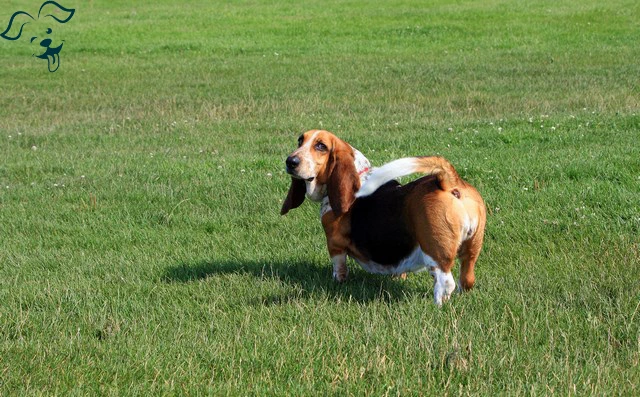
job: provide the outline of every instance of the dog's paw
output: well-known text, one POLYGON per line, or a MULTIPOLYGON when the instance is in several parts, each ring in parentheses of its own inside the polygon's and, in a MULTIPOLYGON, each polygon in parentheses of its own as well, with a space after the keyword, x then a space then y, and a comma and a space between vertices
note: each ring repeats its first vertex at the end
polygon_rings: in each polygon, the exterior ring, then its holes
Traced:
POLYGON ((336 282, 342 282, 346 281, 348 274, 348 268, 346 264, 346 254, 341 254, 332 257, 333 269, 333 277, 336 282))
POLYGON ((434 301, 436 305, 441 306, 445 302, 450 299, 451 295, 455 289, 455 282, 450 272, 444 273, 440 269, 436 268, 434 270, 435 281, 434 288, 434 301))
POLYGON ((341 283, 346 281, 348 276, 348 269, 346 266, 342 269, 338 269, 333 271, 333 278, 335 282, 341 283))
POLYGON ((442 304, 446 302, 450 299, 451 295, 451 293, 442 293, 442 291, 439 291, 434 294, 434 303, 438 306, 442 306, 442 304))

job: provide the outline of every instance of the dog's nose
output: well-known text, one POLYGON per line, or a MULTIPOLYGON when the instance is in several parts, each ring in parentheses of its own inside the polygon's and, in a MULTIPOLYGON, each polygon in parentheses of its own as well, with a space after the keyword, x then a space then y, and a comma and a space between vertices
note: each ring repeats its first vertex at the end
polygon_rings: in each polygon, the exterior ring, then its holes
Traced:
POLYGON ((40 43, 41 46, 44 47, 49 47, 50 43, 51 45, 52 40, 47 38, 47 39, 42 40, 40 43))
POLYGON ((300 163, 300 158, 296 156, 289 156, 286 160, 286 164, 287 168, 291 169, 295 169, 300 163))

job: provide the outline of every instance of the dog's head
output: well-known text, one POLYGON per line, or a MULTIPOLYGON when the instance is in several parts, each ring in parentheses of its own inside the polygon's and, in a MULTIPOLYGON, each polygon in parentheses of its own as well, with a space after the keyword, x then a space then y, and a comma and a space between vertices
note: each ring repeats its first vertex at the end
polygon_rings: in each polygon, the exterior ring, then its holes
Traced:
POLYGON ((50 72, 55 72, 58 68, 60 64, 60 58, 59 54, 62 49, 63 41, 56 42, 53 35, 53 28, 58 24, 63 24, 69 21, 73 16, 76 10, 66 8, 62 6, 54 1, 45 1, 40 8, 36 19, 28 13, 23 11, 17 11, 11 17, 7 28, 0 35, 0 37, 9 40, 17 40, 24 36, 28 36, 34 49, 33 56, 38 58, 47 60, 48 64, 48 68, 50 72))
POLYGON ((353 148, 330 132, 322 130, 310 130, 301 135, 298 139, 298 148, 289 155, 286 160, 286 172, 291 175, 291 185, 281 210, 281 214, 286 214, 289 210, 300 206, 306 196, 315 201, 319 201, 328 194, 330 205, 337 216, 347 212, 353 201, 360 184, 359 178, 354 163, 355 154, 353 148))

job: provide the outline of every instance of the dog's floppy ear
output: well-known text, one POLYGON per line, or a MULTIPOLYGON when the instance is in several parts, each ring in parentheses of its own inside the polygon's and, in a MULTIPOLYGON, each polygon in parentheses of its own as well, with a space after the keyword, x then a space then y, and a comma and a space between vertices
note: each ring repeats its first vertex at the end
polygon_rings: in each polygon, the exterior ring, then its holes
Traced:
POLYGON ((50 17, 60 23, 65 23, 69 21, 75 13, 75 9, 66 8, 54 1, 45 1, 41 6, 38 14, 38 18, 45 17, 50 17))
POLYGON ((329 202, 334 213, 339 216, 348 211, 355 198, 355 194, 359 188, 360 182, 355 166, 353 149, 343 142, 337 139, 330 155, 329 174, 327 183, 327 187, 329 202))
POLYGON ((29 14, 23 11, 16 11, 11 17, 7 28, 0 34, 0 38, 1 37, 8 40, 18 40, 21 36, 24 25, 34 20, 34 18, 29 14))
POLYGON ((305 198, 306 190, 306 184, 304 180, 293 178, 291 178, 291 184, 286 198, 281 209, 281 215, 284 215, 289 212, 289 210, 299 207, 303 202, 305 198))

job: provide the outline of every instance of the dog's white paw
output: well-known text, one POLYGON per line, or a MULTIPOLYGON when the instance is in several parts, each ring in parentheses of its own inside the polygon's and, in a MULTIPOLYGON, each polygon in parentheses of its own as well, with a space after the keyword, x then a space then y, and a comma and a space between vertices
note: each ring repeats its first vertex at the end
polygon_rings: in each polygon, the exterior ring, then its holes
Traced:
POLYGON ((434 279, 435 277, 434 292, 434 303, 439 306, 440 306, 445 302, 450 299, 452 293, 455 289, 455 282, 451 273, 450 272, 446 273, 442 272, 438 267, 433 270, 434 279))
POLYGON ((450 299, 451 295, 450 293, 448 294, 439 292, 435 292, 437 293, 434 293, 434 303, 438 306, 442 306, 442 304, 450 299))

